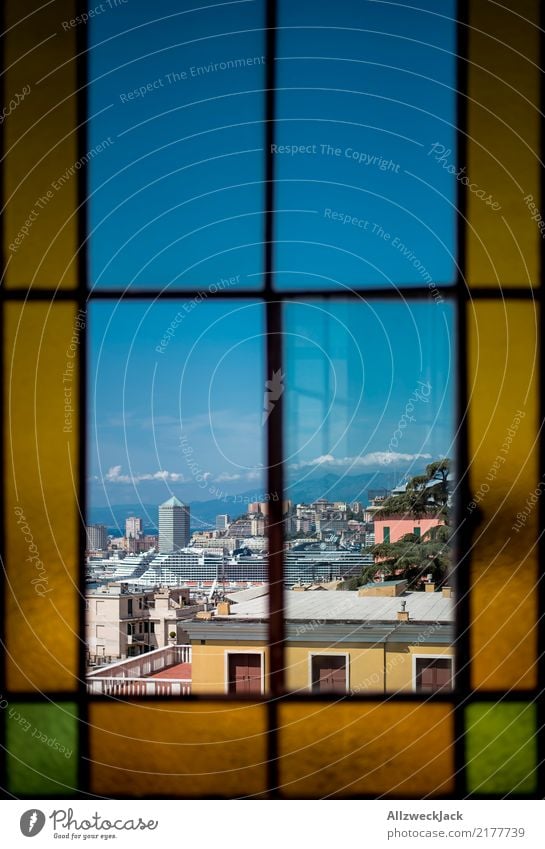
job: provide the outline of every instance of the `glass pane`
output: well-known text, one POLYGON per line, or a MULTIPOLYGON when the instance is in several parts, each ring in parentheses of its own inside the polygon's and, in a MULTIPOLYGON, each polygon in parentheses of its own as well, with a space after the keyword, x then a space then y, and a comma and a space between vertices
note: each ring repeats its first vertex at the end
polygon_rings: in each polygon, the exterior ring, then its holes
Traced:
POLYGON ((453 489, 453 371, 452 309, 450 305, 318 301, 285 306, 286 408, 286 477, 290 509, 285 521, 285 566, 287 634, 286 676, 288 689, 314 693, 423 692, 452 689, 454 670, 454 579, 451 546, 453 489))
POLYGON ((91 791, 100 795, 146 797, 152 782, 154 795, 170 798, 183 797, 199 798, 257 796, 266 791, 266 707, 256 705, 242 704, 226 706, 215 703, 184 704, 163 702, 155 704, 92 704, 90 710, 90 733, 91 791))
POLYGON ((483 3, 469 3, 469 49, 473 59, 468 66, 468 173, 472 188, 468 191, 467 272, 469 285, 527 287, 538 283, 540 243, 543 236, 543 205, 540 199, 540 3, 536 0, 510 0, 491 10, 483 3))
POLYGON ((535 792, 537 788, 537 738, 536 712, 534 704, 520 703, 489 704, 483 703, 470 705, 466 710, 466 724, 467 732, 466 757, 469 792, 479 794, 499 794, 512 793, 522 795, 535 792))
POLYGON ((16 797, 73 797, 77 790, 78 752, 77 746, 78 718, 77 706, 71 703, 45 704, 13 702, 5 712, 6 732, 8 753, 7 766, 9 791, 16 797))
POLYGON ((78 548, 77 509, 78 466, 77 441, 79 420, 78 405, 78 357, 81 333, 87 318, 71 304, 9 303, 5 306, 5 408, 8 418, 5 434, 6 476, 6 561, 7 577, 5 618, 7 645, 6 669, 8 686, 15 691, 74 690, 77 686, 78 628, 78 548))
POLYGON ((454 214, 456 157, 455 134, 455 41, 454 2, 442 2, 440 15, 433 0, 410 2, 394 7, 381 3, 362 3, 355 0, 334 4, 280 0, 279 11, 277 124, 275 129, 276 205, 276 284, 278 288, 324 288, 365 285, 390 287, 405 284, 429 286, 454 280, 455 218, 454 214))
POLYGON ((158 7, 143 0, 132 1, 90 20, 90 144, 94 153, 90 161, 91 279, 96 286, 166 287, 195 288, 234 278, 232 287, 255 287, 261 285, 263 224, 263 171, 264 67, 263 2, 198 5, 188 0, 169 0, 158 7))
POLYGON ((280 787, 284 795, 297 798, 354 797, 364 794, 375 796, 385 794, 400 798, 431 796, 441 797, 454 791, 453 739, 453 720, 451 706, 444 704, 341 704, 313 703, 309 704, 283 704, 280 708, 280 787))
POLYGON ((115 695, 214 693, 259 694, 266 690, 268 671, 266 622, 241 629, 233 614, 234 599, 241 590, 253 597, 264 595, 267 578, 266 514, 269 497, 265 492, 263 404, 264 308, 259 303, 203 303, 195 301, 93 304, 89 381, 90 401, 90 510, 88 530, 87 639, 91 676, 88 681, 90 692, 115 695))
POLYGON ((537 686, 537 588, 539 573, 536 544, 538 521, 537 505, 542 487, 538 482, 538 376, 537 371, 539 314, 534 303, 506 302, 475 302, 468 308, 469 368, 469 393, 470 482, 472 498, 466 509, 466 517, 476 524, 472 553, 471 590, 472 686, 484 689, 521 689, 537 686))
POLYGON ((77 202, 78 180, 82 164, 76 134, 77 119, 76 88, 76 28, 61 31, 62 24, 76 17, 78 4, 73 0, 56 0, 53 14, 51 3, 37 4, 30 0, 3 3, 5 11, 3 48, 5 65, 2 121, 4 166, 3 197, 4 254, 6 265, 4 281, 7 287, 58 288, 74 288, 77 282, 77 202))

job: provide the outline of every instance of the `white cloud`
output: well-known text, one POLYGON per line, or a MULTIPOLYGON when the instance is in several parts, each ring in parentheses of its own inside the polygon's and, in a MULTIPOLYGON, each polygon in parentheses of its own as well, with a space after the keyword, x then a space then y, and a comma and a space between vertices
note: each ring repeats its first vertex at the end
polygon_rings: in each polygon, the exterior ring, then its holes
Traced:
POLYGON ((242 476, 239 474, 222 473, 213 479, 216 482, 227 482, 240 480, 242 476))
POLYGON ((109 483, 130 484, 138 483, 142 481, 151 481, 158 480, 172 482, 187 482, 182 474, 163 470, 152 473, 146 473, 135 475, 122 474, 122 465, 117 465, 109 468, 105 476, 105 481, 109 483))
POLYGON ((351 457, 336 458, 330 454, 325 454, 310 460, 291 465, 290 468, 294 470, 305 468, 318 467, 322 466, 342 468, 348 467, 353 468, 383 466, 398 462, 410 462, 421 459, 431 459, 432 455, 428 453, 423 453, 411 454, 395 452, 383 452, 372 452, 368 454, 351 457))

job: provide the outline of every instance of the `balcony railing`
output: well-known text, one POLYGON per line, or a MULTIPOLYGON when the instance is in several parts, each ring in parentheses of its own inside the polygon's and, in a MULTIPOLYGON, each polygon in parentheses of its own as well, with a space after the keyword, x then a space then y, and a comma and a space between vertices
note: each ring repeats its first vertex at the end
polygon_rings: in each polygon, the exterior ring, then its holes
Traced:
MULTIPOLYGON (((90 692, 103 692, 93 687, 95 682, 106 679, 110 681, 123 680, 137 681, 143 679, 144 683, 150 684, 171 683, 175 680, 179 684, 181 679, 164 679, 149 681, 149 677, 154 675, 170 667, 180 664, 191 664, 192 651, 190 645, 171 645, 111 664, 88 673, 87 679, 90 692)), ((181 683, 190 686, 190 681, 184 679, 181 683)), ((156 687, 154 693, 158 692, 156 687)))
POLYGON ((100 677, 88 677, 88 693, 96 695, 104 695, 116 697, 149 696, 183 696, 191 694, 191 680, 147 678, 100 677))

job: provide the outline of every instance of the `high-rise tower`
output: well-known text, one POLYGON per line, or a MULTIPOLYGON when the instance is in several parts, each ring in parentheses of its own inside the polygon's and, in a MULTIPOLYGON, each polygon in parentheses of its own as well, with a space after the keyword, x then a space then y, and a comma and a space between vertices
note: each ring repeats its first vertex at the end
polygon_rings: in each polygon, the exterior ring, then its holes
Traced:
POLYGON ((189 544, 190 534, 190 509, 188 505, 183 504, 174 496, 159 506, 159 553, 168 553, 185 547, 189 544))

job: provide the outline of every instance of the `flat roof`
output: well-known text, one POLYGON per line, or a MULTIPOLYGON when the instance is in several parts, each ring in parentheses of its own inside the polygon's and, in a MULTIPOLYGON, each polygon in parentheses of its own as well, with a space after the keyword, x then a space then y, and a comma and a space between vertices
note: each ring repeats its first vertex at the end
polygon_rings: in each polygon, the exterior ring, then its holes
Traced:
MULTIPOLYGON (((310 620, 320 621, 397 622, 397 614, 401 609, 401 602, 405 602, 405 609, 409 614, 409 621, 442 622, 454 622, 454 598, 444 598, 441 592, 409 592, 402 597, 366 596, 359 596, 357 591, 298 592, 289 591, 285 593, 286 618, 293 621, 310 620)), ((240 621, 268 618, 268 595, 263 595, 231 604, 231 615, 223 617, 216 615, 215 620, 240 621)))
POLYGON ((230 601, 237 602, 237 604, 255 599, 264 595, 268 595, 269 590, 267 585, 260 585, 262 586, 251 587, 246 589, 234 590, 228 591, 225 595, 226 599, 230 601))
POLYGON ((375 581, 377 582, 372 581, 362 585, 362 588, 374 587, 389 586, 395 586, 403 583, 407 583, 407 579, 396 579, 398 580, 379 581, 375 581))

